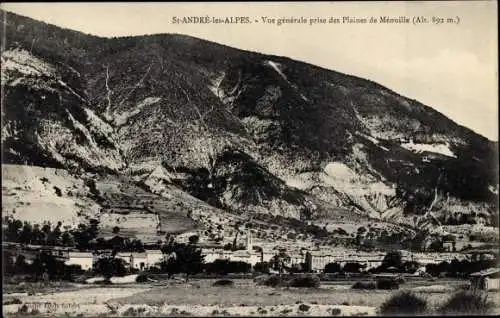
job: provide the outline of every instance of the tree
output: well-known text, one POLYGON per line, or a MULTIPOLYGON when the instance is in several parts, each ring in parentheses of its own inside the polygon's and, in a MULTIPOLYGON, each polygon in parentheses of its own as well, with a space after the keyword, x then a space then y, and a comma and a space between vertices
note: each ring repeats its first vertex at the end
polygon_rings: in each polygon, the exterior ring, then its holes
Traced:
POLYGON ((352 273, 356 273, 360 272, 361 269, 365 266, 359 263, 351 262, 348 263, 346 263, 343 268, 342 271, 352 273))
POLYGON ((88 229, 91 239, 97 238, 99 230, 98 229, 99 225, 99 221, 96 219, 90 219, 89 222, 90 225, 88 229))
POLYGON ((15 265, 14 267, 14 262, 13 258, 14 258, 12 253, 8 251, 3 249, 2 252, 3 267, 5 275, 6 274, 10 274, 14 273, 15 265))
POLYGON ((33 228, 31 224, 27 222, 24 222, 24 225, 20 233, 19 238, 19 242, 25 244, 31 244, 31 243, 33 239, 33 228))
POLYGON ((441 239, 434 239, 429 246, 428 250, 434 252, 442 252, 444 251, 443 242, 441 239))
POLYGON ((60 228, 62 225, 63 224, 59 221, 57 225, 54 229, 54 230, 49 233, 48 238, 48 244, 51 245, 58 245, 60 242, 61 231, 60 228))
POLYGON ((46 245, 47 245, 50 233, 51 233, 51 228, 50 223, 44 223, 41 230, 44 236, 43 242, 45 246, 46 245))
POLYGON ((173 245, 166 246, 162 249, 162 253, 169 254, 173 253, 175 256, 168 259, 160 264, 162 271, 168 273, 169 276, 175 273, 186 273, 186 280, 188 280, 189 275, 201 272, 203 269, 204 257, 201 253, 201 249, 197 248, 195 245, 178 243, 174 243, 173 245))
POLYGON ((339 227, 332 232, 340 235, 348 235, 348 234, 343 228, 339 227))
POLYGON ((189 242, 189 244, 194 244, 194 245, 198 243, 199 241, 199 236, 197 235, 193 235, 188 238, 189 242))
POLYGON ((79 224, 77 229, 72 231, 71 233, 74 237, 77 248, 82 249, 87 249, 89 246, 89 241, 92 239, 89 234, 87 225, 83 224, 79 224))
POLYGON ((361 235, 362 235, 367 231, 365 227, 361 226, 363 227, 359 227, 357 231, 358 234, 361 235))
POLYGON ((79 224, 77 229, 72 231, 76 244, 77 248, 82 249, 88 249, 90 245, 89 242, 94 239, 97 238, 98 232, 99 221, 95 219, 91 219, 89 222, 89 227, 85 224, 79 224))
POLYGON ((112 233, 114 234, 118 234, 120 231, 120 227, 116 226, 114 228, 113 226, 112 233))
POLYGON ((51 279, 62 278, 64 275, 66 266, 63 261, 59 261, 53 256, 45 252, 41 252, 36 257, 31 265, 28 265, 28 272, 35 275, 36 279, 47 276, 51 279))
POLYGON ((392 267, 401 268, 402 262, 402 255, 400 251, 391 251, 386 254, 382 262, 382 267, 385 269, 392 267))
POLYGON ((325 265, 324 272, 327 273, 336 273, 341 271, 341 267, 339 263, 329 263, 325 265))
POLYGON ((6 239, 6 241, 14 242, 18 242, 19 238, 19 232, 23 226, 23 223, 19 220, 14 220, 9 218, 8 220, 7 218, 7 228, 4 234, 6 239))
POLYGON ((267 262, 259 262, 254 265, 254 271, 257 272, 264 273, 268 274, 270 269, 270 264, 267 262))
POLYGON ((125 265, 124 259, 117 258, 111 257, 113 258, 102 258, 97 261, 95 268, 95 273, 102 275, 108 280, 114 276, 122 276, 126 275, 127 271, 125 265))
POLYGON ((229 273, 248 273, 251 269, 251 265, 245 262, 239 261, 232 261, 225 259, 218 259, 211 263, 205 264, 205 268, 207 273, 212 273, 216 274, 225 275, 229 273))
POLYGON ((133 239, 129 244, 129 249, 133 251, 139 252, 143 252, 145 251, 144 246, 141 240, 137 239, 133 239))
POLYGON ((403 263, 402 262, 401 270, 402 268, 405 273, 414 273, 416 272, 420 265, 418 262, 414 261, 408 261, 403 263))
POLYGON ((71 247, 75 245, 75 241, 73 236, 70 232, 66 231, 62 234, 61 238, 61 242, 63 246, 66 246, 71 247))
POLYGON ((285 251, 281 250, 280 252, 276 254, 271 258, 270 263, 271 264, 273 269, 277 270, 281 273, 283 272, 285 268, 287 263, 289 262, 291 258, 285 251))

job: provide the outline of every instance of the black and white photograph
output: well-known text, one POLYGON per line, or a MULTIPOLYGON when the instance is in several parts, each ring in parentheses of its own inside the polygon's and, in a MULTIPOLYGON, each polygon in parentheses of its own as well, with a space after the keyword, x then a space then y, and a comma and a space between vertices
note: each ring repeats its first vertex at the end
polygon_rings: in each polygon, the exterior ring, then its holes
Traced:
POLYGON ((176 2, 0 3, 1 38, 2 272, 3 317, 12 317, 317 316, 423 316, 500 315, 498 97, 498 3, 486 1, 176 2))

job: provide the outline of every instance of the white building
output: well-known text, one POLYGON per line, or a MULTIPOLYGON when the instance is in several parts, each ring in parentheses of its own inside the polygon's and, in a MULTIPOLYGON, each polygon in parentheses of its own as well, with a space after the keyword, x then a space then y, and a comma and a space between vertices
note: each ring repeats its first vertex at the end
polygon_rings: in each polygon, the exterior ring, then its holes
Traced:
POLYGON ((329 263, 333 263, 337 262, 341 263, 345 258, 344 254, 326 253, 322 251, 313 251, 306 253, 305 262, 306 266, 313 271, 320 271, 324 270, 325 265, 329 263))
POLYGON ((143 253, 131 252, 120 252, 115 255, 115 258, 123 259, 128 266, 141 270, 143 270, 154 266, 159 262, 163 261, 164 257, 163 253, 159 250, 149 250, 143 253))
POLYGON ((147 262, 147 266, 150 267, 154 266, 164 260, 164 256, 161 250, 147 250, 146 253, 147 262))
POLYGON ((122 259, 126 264, 130 266, 132 262, 131 263, 131 259, 132 253, 128 252, 118 252, 115 256, 115 258, 122 259))
POLYGON ((91 270, 93 267, 93 254, 89 252, 69 252, 68 255, 68 260, 64 262, 67 265, 79 265, 84 270, 91 270))
POLYGON ((238 250, 233 253, 230 258, 231 261, 240 261, 248 263, 252 265, 253 266, 257 263, 261 261, 261 253, 259 252, 252 251, 252 252, 245 250, 238 250))
POLYGON ((215 248, 211 248, 209 249, 202 249, 202 253, 205 257, 204 259, 206 263, 210 263, 216 261, 214 260, 223 259, 227 259, 227 260, 231 259, 231 255, 234 253, 232 251, 215 248))
POLYGON ((476 291, 477 290, 484 290, 488 291, 493 290, 500 290, 500 268, 490 268, 485 270, 478 272, 470 274, 470 281, 472 290, 476 291))
POLYGON ((141 270, 143 270, 149 267, 150 266, 148 263, 147 253, 131 253, 130 262, 131 266, 134 268, 141 270))
POLYGON ((265 262, 270 262, 272 258, 276 255, 276 252, 266 251, 265 250, 262 254, 262 261, 265 262))

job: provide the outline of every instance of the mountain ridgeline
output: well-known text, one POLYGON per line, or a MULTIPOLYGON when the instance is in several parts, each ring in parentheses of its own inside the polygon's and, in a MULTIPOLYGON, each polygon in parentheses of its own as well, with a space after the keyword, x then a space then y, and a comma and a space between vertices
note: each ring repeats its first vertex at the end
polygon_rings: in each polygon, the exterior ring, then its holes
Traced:
POLYGON ((498 142, 493 142, 454 122, 428 106, 400 95, 374 82, 286 58, 245 51, 184 35, 167 34, 112 38, 103 38, 68 30, 2 11, 5 41, 2 56, 2 123, 3 163, 24 164, 64 168, 76 173, 90 172, 125 175, 144 181, 159 167, 167 172, 166 182, 218 208, 239 214, 268 213, 303 219, 330 218, 340 211, 376 218, 403 221, 412 216, 425 214, 431 206, 445 220, 450 212, 481 213, 490 218, 498 208, 498 142))

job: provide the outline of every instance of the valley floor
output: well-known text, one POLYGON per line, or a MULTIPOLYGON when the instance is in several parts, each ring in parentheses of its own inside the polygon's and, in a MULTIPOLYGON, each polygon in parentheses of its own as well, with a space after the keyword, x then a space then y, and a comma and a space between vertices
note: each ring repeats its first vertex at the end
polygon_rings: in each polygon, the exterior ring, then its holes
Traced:
MULTIPOLYGON (((31 314, 46 316, 74 316, 78 315, 89 316, 151 316, 180 315, 209 316, 217 315, 272 316, 327 316, 336 315, 347 316, 376 315, 381 304, 393 294, 399 292, 380 290, 372 291, 354 290, 350 288, 355 281, 322 282, 321 288, 315 289, 277 288, 256 285, 252 279, 235 279, 232 287, 213 287, 214 279, 192 279, 188 283, 171 280, 157 283, 101 286, 83 285, 74 285, 64 291, 52 291, 34 294, 18 293, 4 294, 4 304, 17 298, 17 303, 3 306, 3 316, 11 316, 31 314)), ((444 303, 459 286, 467 284, 466 280, 438 279, 433 281, 424 280, 412 281, 401 285, 400 290, 412 290, 427 300, 432 314, 434 310, 444 303)), ((490 292, 489 297, 496 303, 496 313, 500 314, 500 301, 498 293, 490 292)))

